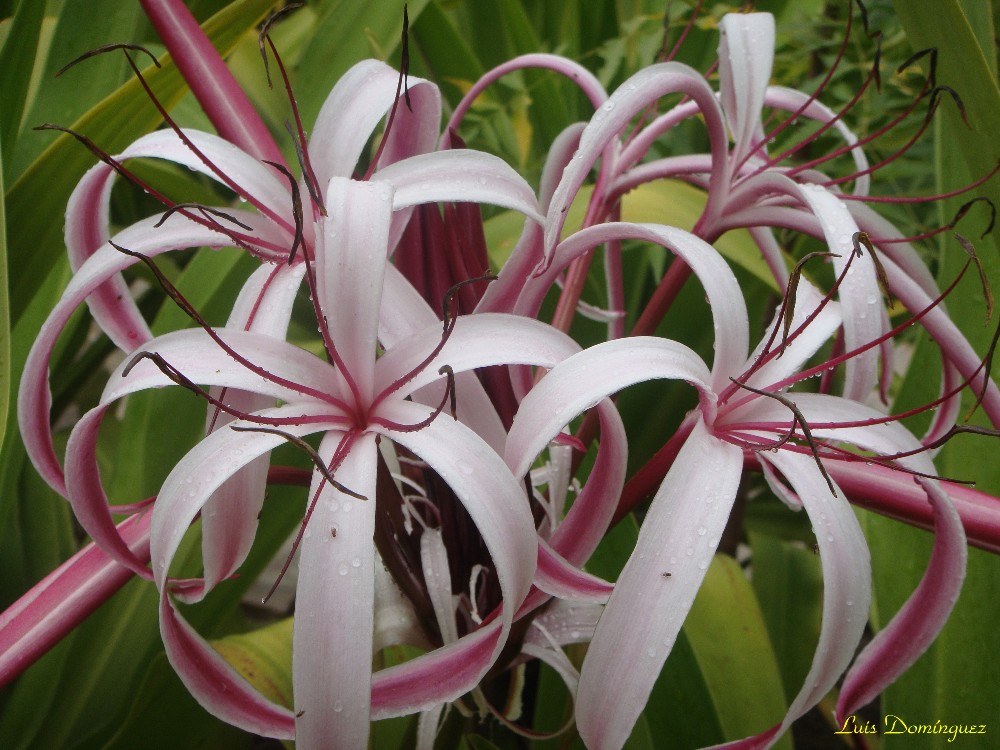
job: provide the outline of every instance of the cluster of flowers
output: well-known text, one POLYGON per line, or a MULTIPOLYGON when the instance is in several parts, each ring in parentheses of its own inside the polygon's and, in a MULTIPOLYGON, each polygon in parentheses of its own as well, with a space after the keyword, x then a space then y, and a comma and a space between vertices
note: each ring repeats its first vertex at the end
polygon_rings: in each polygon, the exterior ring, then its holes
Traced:
POLYGON ((71 586, 84 599, 100 600, 127 570, 156 584, 165 653, 189 690, 210 713, 260 735, 295 739, 301 748, 366 747, 371 720, 420 712, 419 741, 430 748, 444 707, 471 692, 482 708, 482 679, 533 658, 551 664, 575 694, 579 734, 590 748, 620 748, 628 738, 716 553, 745 471, 761 472, 776 496, 812 520, 824 577, 822 626, 812 668, 783 720, 747 744, 768 746, 844 678, 837 712, 845 717, 875 697, 926 649, 950 613, 965 573, 966 533, 981 547, 1000 549, 1000 519, 990 497, 936 479, 930 454, 956 427, 960 394, 973 387, 992 422, 1000 426, 1000 396, 980 358, 946 315, 942 293, 908 240, 865 202, 872 172, 861 143, 817 96, 770 85, 775 25, 769 14, 734 14, 721 19, 717 92, 703 73, 671 60, 642 69, 611 95, 581 65, 549 54, 521 57, 489 73, 469 91, 442 132, 439 89, 372 60, 354 66, 331 92, 307 140, 298 128, 301 175, 298 179, 208 43, 178 3, 145 3, 174 57, 204 66, 189 79, 221 136, 171 126, 143 137, 86 173, 67 208, 66 241, 75 275, 45 325, 26 364, 19 404, 21 432, 39 474, 67 499, 94 544, 0 618, 7 680, 76 620, 45 602, 71 586), (295 543, 299 554, 293 650, 294 706, 277 705, 262 697, 187 623, 176 603, 196 603, 238 571, 254 540, 269 480, 309 485, 307 510, 295 543), (502 159, 461 147, 455 134, 474 99, 499 76, 527 68, 546 68, 575 82, 594 107, 590 122, 568 126, 552 144, 537 191, 502 159), (110 506, 97 465, 101 420, 128 395, 173 385, 193 391, 209 404, 204 438, 182 458, 152 501, 110 506), (909 602, 855 659, 872 595, 868 548, 849 499, 935 530, 935 546, 927 574, 909 602), (97 403, 75 425, 62 461, 53 447, 46 368, 72 313, 85 301, 99 327, 126 354, 97 403), (240 248, 258 260, 223 327, 211 327, 156 268, 156 255, 201 246, 240 248), (911 324, 926 327, 942 350, 943 385, 930 429, 919 439, 870 401, 887 392, 896 335, 911 324), (626 430, 610 396, 631 385, 655 379, 683 380, 694 389, 698 404, 626 489, 626 430), (753 346, 744 292, 713 242, 740 227, 749 231, 783 295, 773 320, 753 346), (693 230, 619 221, 621 196, 645 183, 670 177, 705 189, 705 207, 693 230), (127 161, 141 158, 169 159, 219 182, 242 200, 234 209, 171 203, 129 171, 127 161), (704 291, 714 323, 714 355, 709 362, 686 345, 654 334, 678 291, 693 273, 704 291), (622 260, 629 240, 658 246, 675 258, 634 328, 625 335, 622 260), (196 325, 153 338, 121 273, 142 261, 196 325), (635 550, 613 585, 582 570, 612 524, 651 494, 635 550), (603 246, 609 310, 587 310, 608 323, 608 341, 583 350, 565 333, 578 310, 591 256, 603 246), (521 239, 495 278, 489 272, 477 202, 524 215, 521 239), (108 212, 112 183, 122 175, 164 202, 165 211, 112 234, 108 212), (840 135, 844 146, 806 164, 768 151, 777 134, 801 120, 817 123, 798 148, 827 132, 840 135), (652 145, 688 119, 705 128, 710 152, 650 159, 652 145), (308 292, 323 356, 286 342, 294 301, 308 292), (203 576, 181 580, 170 575, 178 545, 197 521, 202 535, 203 576), (828 247, 790 269, 774 232, 779 227, 815 237, 828 247), (289 441, 310 454, 313 472, 270 466, 270 452, 289 441), (423 655, 373 673, 373 655, 398 642, 423 647, 423 655), (599 434, 593 464, 570 505, 567 490, 579 459, 599 434), (824 291, 801 273, 803 263, 832 265, 833 283, 824 291), (568 232, 566 216, 592 174, 582 227, 568 232), (846 154, 856 167, 845 180, 821 172, 824 163, 846 154), (543 299, 561 286, 554 323, 537 320, 543 299), (380 145, 363 177, 356 167, 385 120, 380 145), (590 643, 579 672, 562 649, 571 643, 590 643), (901 326, 890 323, 886 295, 910 312, 901 326), (785 114, 765 132, 763 109, 785 114), (679 94, 679 103, 660 113, 658 101, 679 94), (566 427, 587 413, 575 437, 566 427))

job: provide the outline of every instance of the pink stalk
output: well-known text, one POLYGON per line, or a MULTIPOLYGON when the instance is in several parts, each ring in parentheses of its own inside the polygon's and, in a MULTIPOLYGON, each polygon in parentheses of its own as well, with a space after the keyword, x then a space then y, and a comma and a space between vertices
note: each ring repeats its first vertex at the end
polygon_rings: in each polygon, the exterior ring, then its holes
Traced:
MULTIPOLYGON (((832 460, 824 458, 824 467, 854 504, 927 530, 934 530, 933 509, 923 489, 908 474, 875 464, 870 466, 853 461, 832 460)), ((950 496, 959 514, 970 545, 1000 554, 1000 500, 988 494, 963 485, 942 482, 941 487, 950 496)))
MULTIPOLYGON (((134 577, 131 571, 113 560, 94 544, 90 543, 37 584, 0 615, 0 688, 5 686, 50 649, 130 580, 134 577)), ((130 517, 118 525, 118 530, 135 555, 143 560, 149 561, 149 529, 151 514, 147 512, 130 517)))
POLYGON ((181 0, 140 0, 142 6, 203 109, 221 136, 257 158, 285 165, 285 161, 272 136, 219 54, 181 0))

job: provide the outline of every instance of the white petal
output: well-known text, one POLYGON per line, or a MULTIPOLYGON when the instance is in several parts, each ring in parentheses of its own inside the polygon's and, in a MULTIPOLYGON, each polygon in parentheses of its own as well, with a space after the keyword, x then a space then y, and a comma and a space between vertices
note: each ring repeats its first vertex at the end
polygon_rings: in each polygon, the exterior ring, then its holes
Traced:
POLYGON ((742 451, 711 436, 699 420, 658 491, 643 522, 635 549, 621 574, 595 632, 582 669, 577 702, 577 720, 581 737, 591 750, 622 748, 646 703, 650 691, 700 587, 727 522, 742 470, 742 451))
MULTIPOLYGON (((374 538, 377 450, 373 435, 360 435, 335 473, 338 482, 369 499, 363 500, 341 493, 315 473, 309 497, 310 501, 320 493, 304 535, 299 566, 293 644, 293 674, 296 716, 296 744, 306 748, 365 748, 368 739, 371 703, 371 665, 374 601, 374 538)), ((340 433, 328 433, 321 442, 320 453, 327 463, 344 436, 340 433)))

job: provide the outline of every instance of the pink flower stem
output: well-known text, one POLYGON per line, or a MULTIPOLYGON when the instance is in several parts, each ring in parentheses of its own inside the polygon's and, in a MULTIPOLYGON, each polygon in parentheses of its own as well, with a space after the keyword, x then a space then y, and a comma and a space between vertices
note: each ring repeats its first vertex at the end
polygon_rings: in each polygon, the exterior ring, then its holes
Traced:
MULTIPOLYGON (((113 560, 94 544, 90 543, 33 587, 0 615, 0 689, 6 685, 36 661, 134 577, 132 571, 113 560)), ((118 525, 119 532, 134 554, 144 561, 150 560, 149 529, 151 513, 143 512, 130 517, 118 525)))
POLYGON ((264 123, 212 44, 186 6, 178 0, 140 0, 142 7, 166 46, 182 75, 221 137, 261 160, 268 160, 284 165, 284 157, 264 123))

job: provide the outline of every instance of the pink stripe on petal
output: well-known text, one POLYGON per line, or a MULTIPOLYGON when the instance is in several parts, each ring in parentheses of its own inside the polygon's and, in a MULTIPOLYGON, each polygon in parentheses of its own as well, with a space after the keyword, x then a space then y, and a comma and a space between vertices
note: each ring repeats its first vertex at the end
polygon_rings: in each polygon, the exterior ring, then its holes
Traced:
MULTIPOLYGON (((364 60, 350 68, 339 80, 326 99, 317 117, 309 143, 309 154, 320 186, 324 186, 334 177, 351 177, 366 144, 395 101, 399 72, 379 60, 364 60)), ((432 121, 435 132, 439 122, 439 110, 435 110, 435 99, 432 95, 411 100, 423 109, 417 112, 417 120, 422 124, 432 121)), ((393 157, 401 155, 405 151, 429 148, 423 135, 414 144, 393 140, 393 157)), ((437 88, 422 79, 409 77, 409 85, 412 90, 427 86, 437 88)))
POLYGON ((599 602, 604 603, 613 591, 613 585, 602 579, 578 569, 568 562, 544 542, 539 540, 538 565, 534 581, 536 586, 546 593, 566 600, 599 602))
POLYGON ((935 526, 935 544, 924 576, 917 588, 889 623, 877 634, 856 659, 842 686, 837 706, 838 722, 867 704, 887 687, 929 647, 946 622, 958 597, 965 576, 968 551, 961 521, 952 501, 934 480, 915 478, 933 507, 935 526))
MULTIPOLYGON (((109 208, 113 178, 117 175, 112 168, 104 164, 98 164, 89 170, 75 188, 67 204, 65 232, 65 240, 71 268, 75 271, 110 238, 109 208)), ((87 302, 95 321, 120 349, 128 352, 152 336, 146 323, 139 311, 124 280, 118 273, 91 293, 87 302)))
POLYGON ((502 629, 499 620, 495 620, 451 644, 399 665, 380 671, 374 675, 372 683, 372 720, 384 719, 430 709, 442 703, 452 701, 474 688, 492 663, 502 644, 502 629))
MULTIPOLYGON (((632 76, 595 113, 582 134, 579 149, 564 171, 562 179, 553 193, 546 218, 545 239, 546 260, 550 260, 562 231, 568 209, 591 169, 609 144, 617 144, 614 140, 636 115, 663 96, 672 93, 683 93, 696 101, 705 120, 713 153, 728 154, 728 140, 721 110, 714 94, 700 73, 683 64, 670 62, 653 65, 632 76)), ((715 163, 711 180, 714 187, 721 188, 726 162, 720 158, 715 163)))
POLYGON ((842 497, 834 497, 811 456, 784 451, 776 453, 761 453, 761 457, 780 471, 802 502, 815 530, 824 580, 823 613, 819 640, 810 670, 799 693, 791 705, 774 739, 778 738, 794 721, 815 706, 833 687, 852 659, 867 623, 867 614, 871 599, 871 568, 867 544, 850 504, 842 497))
POLYGON ((713 389, 720 391, 729 384, 729 377, 742 366, 746 359, 749 346, 749 323, 743 294, 738 282, 730 267, 715 248, 694 234, 665 225, 610 222, 582 229, 560 243, 556 249, 558 259, 549 270, 551 274, 591 248, 613 240, 638 240, 661 245, 683 260, 693 271, 705 290, 712 312, 716 344, 712 383, 713 389))
MULTIPOLYGON (((56 491, 65 496, 63 472, 53 448, 49 423, 50 395, 48 388, 48 368, 51 355, 61 332, 75 310, 87 297, 122 270, 139 262, 134 258, 123 254, 105 244, 79 268, 41 329, 26 360, 18 397, 18 416, 21 433, 29 456, 42 478, 56 491)), ((224 236, 178 217, 154 231, 155 217, 137 223, 119 233, 115 239, 118 244, 151 257, 173 250, 206 245, 224 245, 229 242, 224 236)))
POLYGON ((291 711, 266 700, 201 637, 193 629, 175 609, 166 592, 161 590, 160 609, 160 629, 167 655, 171 663, 194 698, 210 713, 228 723, 259 735, 281 739, 292 739, 294 735, 294 718, 291 711))
POLYGON ((152 575, 146 565, 146 556, 139 557, 130 549, 113 520, 98 469, 97 452, 98 430, 108 406, 104 405, 90 410, 75 426, 70 436, 66 451, 67 495, 77 519, 85 531, 104 552, 117 562, 139 576, 150 579, 152 575))

